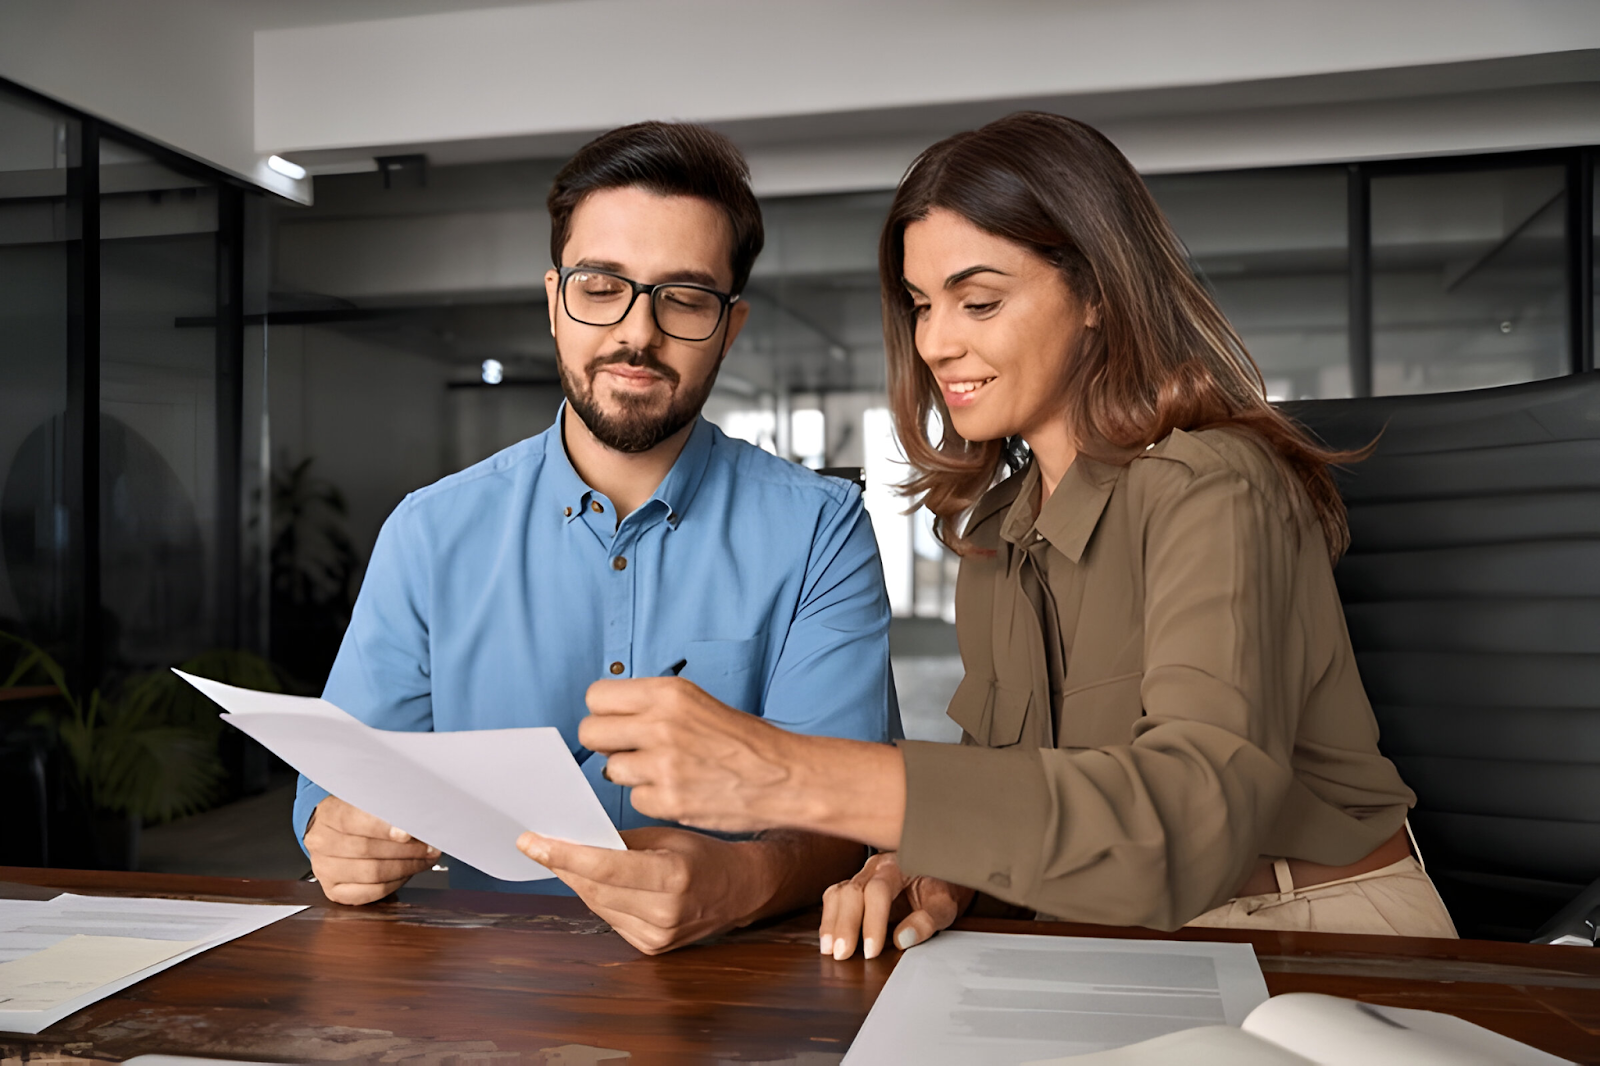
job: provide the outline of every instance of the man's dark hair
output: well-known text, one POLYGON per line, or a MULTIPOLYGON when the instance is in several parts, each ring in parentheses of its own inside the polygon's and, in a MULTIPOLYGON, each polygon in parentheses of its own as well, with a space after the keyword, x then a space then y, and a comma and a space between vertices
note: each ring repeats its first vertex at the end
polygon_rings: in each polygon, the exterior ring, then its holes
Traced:
POLYGON ((611 188, 638 187, 657 194, 697 197, 721 208, 729 220, 733 236, 731 252, 732 292, 741 293, 765 240, 760 209, 749 183, 749 165, 728 137, 696 124, 651 121, 617 128, 586 144, 557 174, 546 202, 551 220, 551 260, 559 267, 574 210, 590 193, 611 188))

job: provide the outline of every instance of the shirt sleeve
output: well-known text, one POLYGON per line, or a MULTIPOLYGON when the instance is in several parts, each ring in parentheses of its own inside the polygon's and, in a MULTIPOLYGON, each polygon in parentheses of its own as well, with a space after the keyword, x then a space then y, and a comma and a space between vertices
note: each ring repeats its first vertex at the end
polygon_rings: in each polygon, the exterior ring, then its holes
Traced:
POLYGON ((1083 750, 980 749, 906 742, 907 810, 900 860, 908 872, 934 875, 1069 920, 1173 929, 1231 896, 1257 858, 1292 781, 1291 750, 1311 668, 1303 629, 1296 627, 1292 605, 1300 537, 1292 516, 1231 468, 1199 474, 1177 461, 1152 458, 1144 472, 1144 669, 1137 682, 1144 711, 1126 744, 1083 750))
POLYGON ((762 717, 794 732, 877 742, 899 738, 901 732, 888 655, 889 606, 874 533, 858 492, 851 491, 843 503, 823 513, 813 541, 800 598, 763 696, 762 717))
MULTIPOLYGON (((433 728, 428 597, 428 554, 416 549, 416 518, 407 500, 385 521, 373 550, 351 618, 322 697, 372 727, 394 730, 429 731, 433 728)), ((304 837, 313 810, 329 793, 301 774, 292 818, 296 837, 304 851, 304 837)))

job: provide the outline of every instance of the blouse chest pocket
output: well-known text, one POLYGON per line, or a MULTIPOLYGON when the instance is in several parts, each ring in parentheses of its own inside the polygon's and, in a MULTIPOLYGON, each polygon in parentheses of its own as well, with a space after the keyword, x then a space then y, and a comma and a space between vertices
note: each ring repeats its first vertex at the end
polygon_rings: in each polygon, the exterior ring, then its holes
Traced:
POLYGON ((948 715, 981 745, 993 748, 1013 746, 1019 742, 1032 704, 1032 691, 1003 685, 991 679, 967 675, 959 685, 950 705, 948 715))
POLYGON ((1143 672, 1133 672, 1095 682, 1063 694, 1057 722, 1058 747, 1065 749, 1099 748, 1125 745, 1131 742, 1135 723, 1143 716, 1141 687, 1143 672))

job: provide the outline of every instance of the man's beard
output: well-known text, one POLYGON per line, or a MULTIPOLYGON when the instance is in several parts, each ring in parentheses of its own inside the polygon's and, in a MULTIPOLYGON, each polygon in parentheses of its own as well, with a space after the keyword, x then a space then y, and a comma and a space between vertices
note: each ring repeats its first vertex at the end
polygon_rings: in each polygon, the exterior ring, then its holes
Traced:
POLYGON ((715 379, 715 373, 708 375, 702 385, 683 392, 675 391, 665 407, 658 410, 655 398, 613 392, 614 412, 602 410, 594 394, 593 382, 599 370, 608 365, 621 363, 655 372, 670 385, 676 386, 680 379, 678 373, 646 352, 623 349, 590 361, 584 369, 581 381, 557 354, 557 365, 560 382, 567 401, 595 438, 608 447, 629 454, 646 452, 680 431, 697 417, 708 397, 715 379))

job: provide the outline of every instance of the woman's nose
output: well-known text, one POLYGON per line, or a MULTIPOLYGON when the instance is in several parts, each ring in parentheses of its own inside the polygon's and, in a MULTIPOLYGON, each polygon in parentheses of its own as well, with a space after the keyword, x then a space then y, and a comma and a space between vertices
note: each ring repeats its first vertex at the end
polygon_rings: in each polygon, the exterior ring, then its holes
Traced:
POLYGON ((925 318, 918 323, 915 335, 917 349, 926 361, 933 363, 957 358, 966 352, 958 331, 950 321, 949 316, 941 314, 938 310, 930 308, 925 318))

